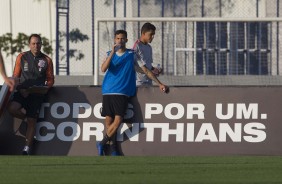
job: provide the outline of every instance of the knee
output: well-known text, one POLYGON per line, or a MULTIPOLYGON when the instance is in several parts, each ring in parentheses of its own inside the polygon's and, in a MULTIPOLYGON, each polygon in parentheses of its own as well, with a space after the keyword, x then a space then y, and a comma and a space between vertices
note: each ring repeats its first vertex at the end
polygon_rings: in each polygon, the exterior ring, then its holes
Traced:
POLYGON ((14 105, 10 104, 7 109, 10 114, 12 115, 16 114, 16 113, 18 110, 14 105))

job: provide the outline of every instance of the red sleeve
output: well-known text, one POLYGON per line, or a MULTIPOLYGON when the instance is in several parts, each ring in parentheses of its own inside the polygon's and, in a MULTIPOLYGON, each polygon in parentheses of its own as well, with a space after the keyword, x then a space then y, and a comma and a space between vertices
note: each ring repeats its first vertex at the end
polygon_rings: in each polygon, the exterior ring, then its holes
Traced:
POLYGON ((18 78, 20 78, 21 74, 21 61, 23 54, 24 53, 22 53, 18 55, 16 61, 13 73, 13 77, 18 78))
POLYGON ((48 57, 47 56, 47 61, 48 65, 47 63, 46 77, 47 85, 49 88, 53 86, 54 82, 54 75, 53 68, 53 64, 52 60, 48 57))

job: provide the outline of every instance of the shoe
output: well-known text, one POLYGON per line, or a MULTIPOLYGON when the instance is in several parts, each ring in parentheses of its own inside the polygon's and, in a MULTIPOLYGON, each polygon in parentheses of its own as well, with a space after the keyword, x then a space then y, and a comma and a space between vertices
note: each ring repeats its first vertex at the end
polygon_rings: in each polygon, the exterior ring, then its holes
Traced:
POLYGON ((120 156, 119 152, 117 151, 117 147, 114 143, 112 146, 111 144, 111 156, 120 156))
POLYGON ((22 155, 29 155, 29 147, 27 146, 25 146, 22 152, 22 155))
POLYGON ((121 155, 117 152, 119 151, 112 151, 111 154, 111 156, 119 156, 121 155))
POLYGON ((97 142, 96 145, 98 152, 98 156, 104 156, 104 146, 99 143, 101 142, 97 142))

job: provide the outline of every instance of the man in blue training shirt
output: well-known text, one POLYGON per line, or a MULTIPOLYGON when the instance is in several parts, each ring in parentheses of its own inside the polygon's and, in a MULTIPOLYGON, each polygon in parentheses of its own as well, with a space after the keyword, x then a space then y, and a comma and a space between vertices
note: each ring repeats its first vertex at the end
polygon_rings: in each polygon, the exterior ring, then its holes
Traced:
POLYGON ((107 56, 103 63, 101 67, 102 72, 106 72, 103 82, 102 87, 103 101, 102 116, 106 117, 105 122, 106 129, 106 133, 102 141, 97 143, 98 155, 100 156, 104 155, 104 149, 105 145, 108 141, 112 141, 111 150, 111 154, 114 156, 119 155, 116 148, 115 139, 115 135, 117 130, 119 126, 122 122, 127 109, 129 97, 135 96, 136 90, 136 78, 135 69, 142 70, 147 76, 158 84, 161 91, 166 92, 168 91, 168 87, 161 83, 150 70, 146 68, 144 61, 135 59, 135 54, 133 50, 126 48, 127 36, 127 32, 123 30, 118 30, 115 32, 115 36, 114 40, 115 44, 112 46, 112 50, 107 53, 107 56))

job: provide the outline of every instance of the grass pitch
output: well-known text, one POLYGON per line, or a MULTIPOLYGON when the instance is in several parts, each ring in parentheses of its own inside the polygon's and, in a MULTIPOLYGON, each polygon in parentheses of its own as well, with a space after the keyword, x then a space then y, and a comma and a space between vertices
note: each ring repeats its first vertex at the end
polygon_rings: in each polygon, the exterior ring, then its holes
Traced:
POLYGON ((175 184, 179 183, 192 184, 208 183, 223 184, 252 184, 250 183, 263 184, 282 183, 282 157, 251 156, 247 157, 243 156, 213 157, 119 157, 70 157, 62 156, 58 157, 50 156, 0 156, 0 183, 7 184, 13 183, 18 184, 24 183, 29 184, 80 184, 89 183, 93 184, 102 183, 107 183, 132 184, 136 183, 145 184, 164 184, 168 183, 175 184))

